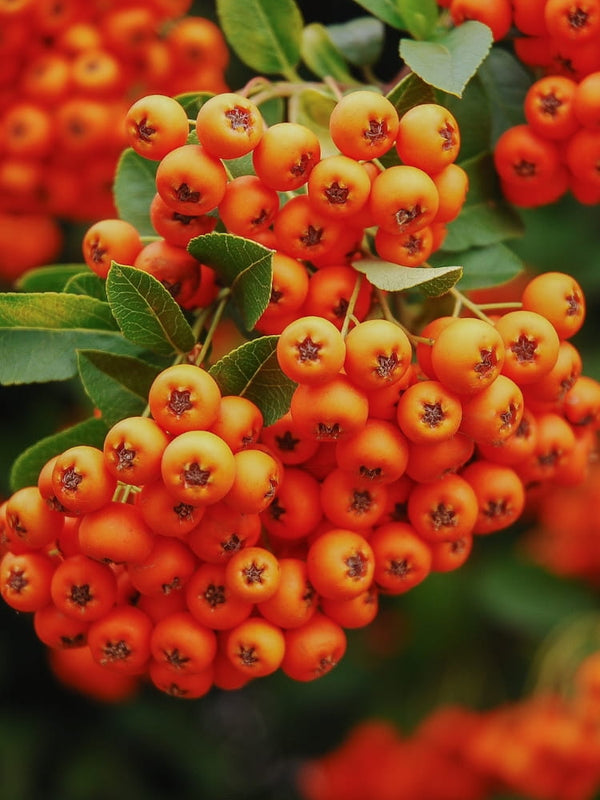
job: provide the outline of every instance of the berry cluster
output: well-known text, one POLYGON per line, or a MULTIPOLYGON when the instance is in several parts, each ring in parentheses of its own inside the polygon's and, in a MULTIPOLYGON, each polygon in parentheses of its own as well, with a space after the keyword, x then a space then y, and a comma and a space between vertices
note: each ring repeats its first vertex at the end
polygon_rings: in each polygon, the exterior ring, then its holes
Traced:
POLYGON ((525 64, 544 75, 537 78, 527 92, 522 105, 526 122, 509 128, 499 138, 494 147, 495 163, 505 197, 519 207, 537 207, 554 202, 569 191, 581 204, 594 205, 600 202, 600 184, 597 167, 600 151, 599 119, 600 57, 600 3, 596 0, 574 3, 569 0, 492 0, 484 3, 474 0, 453 0, 437 4, 448 8, 453 22, 458 25, 470 18, 489 25, 495 41, 511 37, 516 56, 525 64))
MULTIPOLYGON (((227 232, 262 243, 274 250, 272 300, 256 328, 263 333, 279 334, 289 321, 304 314, 326 315, 341 327, 356 277, 348 261, 361 256, 366 230, 371 232, 375 253, 383 260, 410 267, 421 266, 442 243, 446 223, 455 218, 463 206, 468 186, 467 173, 456 163, 461 139, 456 120, 444 107, 431 103, 418 104, 399 116, 391 101, 379 93, 363 90, 346 93, 335 105, 328 122, 331 140, 340 153, 321 157, 321 142, 312 130, 298 122, 282 122, 267 126, 256 103, 236 92, 216 94, 202 105, 192 126, 197 143, 190 141, 187 114, 175 99, 159 95, 147 95, 129 109, 126 120, 130 146, 144 157, 157 161, 155 196, 149 214, 159 239, 143 245, 134 226, 122 220, 101 220, 89 229, 82 244, 87 265, 103 278, 113 260, 145 269, 167 285, 180 305, 191 310, 206 303, 206 293, 194 294, 199 275, 205 270, 185 250, 191 238, 214 229, 218 220, 227 232), (232 177, 228 170, 228 160, 251 156, 250 173, 232 177), (379 159, 393 151, 395 163, 385 169, 379 159)), ((366 281, 354 309, 357 318, 363 319, 370 306, 370 288, 366 281)))
POLYGON ((19 489, 0 506, 3 555, 0 565, 0 593, 10 607, 33 614, 35 633, 50 649, 57 674, 80 676, 71 682, 95 695, 121 697, 145 676, 162 691, 175 696, 200 697, 213 685, 230 689, 278 670, 299 681, 314 680, 330 671, 346 651, 346 630, 366 626, 376 618, 380 594, 401 595, 432 573, 458 569, 470 555, 474 537, 504 529, 519 519, 530 491, 584 480, 600 423, 600 384, 581 375, 581 356, 569 340, 582 326, 586 304, 579 284, 563 272, 535 276, 524 288, 518 308, 496 318, 440 317, 430 322, 416 339, 395 322, 378 317, 355 323, 347 333, 321 316, 300 316, 286 326, 277 340, 277 359, 283 373, 296 383, 288 413, 267 427, 257 406, 243 396, 223 395, 211 373, 193 363, 178 363, 159 372, 149 388, 147 415, 123 418, 108 430, 102 449, 79 444, 48 460, 35 485, 19 489), (83 658, 94 664, 82 674, 76 671, 83 658))
POLYGON ((112 184, 117 160, 126 142, 122 122, 124 113, 133 100, 147 92, 225 91, 224 71, 230 56, 221 30, 207 18, 185 16, 192 4, 187 0, 120 3, 86 2, 79 0, 57 3, 30 1, 1 4, 0 11, 0 191, 0 251, 3 280, 11 281, 29 267, 50 262, 59 252, 62 241, 57 220, 86 221, 114 214, 112 184), (14 235, 13 223, 36 231, 36 237, 14 235))
POLYGON ((585 657, 574 677, 574 692, 568 699, 555 692, 540 694, 484 711, 475 711, 457 705, 437 708, 409 735, 402 734, 390 721, 373 719, 357 724, 336 749, 301 766, 298 775, 298 785, 304 800, 336 800, 340 797, 361 800, 365 797, 400 800, 484 800, 505 793, 541 800, 592 800, 600 782, 600 735, 598 716, 600 652, 596 651, 585 657))

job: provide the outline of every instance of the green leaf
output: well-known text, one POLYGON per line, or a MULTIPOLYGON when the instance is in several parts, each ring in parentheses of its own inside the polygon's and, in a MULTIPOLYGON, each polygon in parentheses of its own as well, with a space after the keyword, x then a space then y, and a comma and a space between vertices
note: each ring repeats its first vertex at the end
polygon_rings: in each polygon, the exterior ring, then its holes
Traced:
POLYGON ((193 238, 188 245, 189 252, 200 262, 215 269, 225 284, 231 288, 232 298, 242 318, 243 323, 248 330, 252 329, 265 310, 270 300, 272 284, 272 255, 273 251, 257 243, 232 234, 214 232, 193 238))
POLYGON ((301 34, 304 23, 301 12, 294 0, 217 0, 216 9, 221 28, 229 44, 243 63, 262 74, 279 74, 292 77, 300 59, 301 34))
POLYGON ((363 16, 338 24, 328 25, 327 30, 329 37, 348 62, 355 66, 360 67, 372 65, 379 59, 383 51, 385 36, 385 27, 382 21, 371 16, 363 16))
POLYGON ((195 337, 179 306, 170 294, 155 277, 143 271, 130 266, 113 263, 106 278, 106 288, 108 300, 121 331, 131 341, 162 355, 187 352, 195 345, 195 337))
POLYGON ((9 292, 0 294, 0 328, 43 328, 56 329, 75 328, 113 330, 117 327, 108 304, 94 298, 54 292, 25 293, 9 292))
POLYGON ((494 144, 503 131, 510 127, 525 122, 523 106, 523 98, 532 83, 532 78, 531 74, 516 57, 505 50, 500 48, 493 48, 488 57, 477 74, 488 97, 488 112, 490 116, 491 130, 491 143, 494 144))
POLYGON ((458 163, 463 165, 463 161, 491 150, 491 114, 489 106, 489 98, 477 73, 466 87, 461 97, 441 93, 437 101, 446 107, 455 117, 459 127, 461 143, 458 163))
POLYGON ((66 293, 81 295, 86 295, 106 302, 106 298, 105 281, 95 274, 88 270, 87 272, 80 272, 69 279, 65 284, 63 291, 66 293))
POLYGON ((94 350, 79 350, 77 354, 79 374, 85 390, 91 401, 100 411, 105 422, 109 426, 126 417, 141 415, 146 407, 149 388, 158 372, 157 368, 137 358, 94 350))
POLYGON ((76 351, 81 348, 107 351, 137 356, 143 353, 140 349, 123 337, 120 331, 108 331, 79 328, 68 329, 32 328, 0 328, 0 351, 3 355, 0 361, 0 384, 8 385, 14 384, 38 383, 67 380, 77 374, 76 351))
POLYGON ((79 274, 86 269, 86 265, 82 263, 71 263, 67 264, 48 265, 29 270, 22 274, 15 284, 15 288, 22 292, 39 292, 54 291, 58 292, 63 291, 65 285, 72 277, 79 274))
POLYGON ((512 250, 502 243, 498 243, 483 247, 475 247, 459 253, 448 253, 443 249, 438 251, 429 259, 430 263, 435 264, 446 262, 450 259, 459 260, 463 268, 463 273, 460 286, 461 290, 491 287, 508 281, 524 269, 524 263, 512 250))
POLYGON ((442 266, 433 268, 423 267, 405 267, 378 259, 362 259, 351 263, 355 269, 365 274, 370 283, 380 289, 391 292, 398 292, 416 288, 429 297, 433 297, 443 295, 459 281, 463 272, 460 266, 442 266))
POLYGON ((80 445, 88 445, 101 448, 108 429, 106 424, 102 419, 90 418, 50 436, 43 438, 27 449, 14 461, 10 474, 10 481, 11 491, 15 492, 22 487, 36 485, 40 470, 53 457, 60 454, 70 447, 80 445))
POLYGON ((321 158, 340 153, 332 142, 329 130, 329 119, 336 102, 334 98, 326 92, 317 89, 307 88, 299 93, 297 97, 296 120, 312 130, 318 137, 321 149, 321 158))
POLYGON ((424 39, 428 38, 436 26, 438 19, 438 8, 435 0, 399 0, 399 7, 407 26, 407 30, 414 39, 424 39))
POLYGON ((493 41, 491 32, 488 26, 474 20, 469 20, 430 41, 417 41, 407 38, 400 39, 400 55, 407 65, 425 81, 438 89, 460 97, 465 87, 489 53, 493 41))
POLYGON ((279 366, 276 355, 278 336, 264 336, 245 343, 222 358, 208 370, 217 382, 223 395, 240 395, 252 400, 260 409, 263 415, 265 425, 273 424, 289 410, 292 395, 296 384, 284 375, 279 366))
POLYGON ((414 73, 410 73, 403 78, 387 93, 386 97, 395 107, 400 117, 409 109, 417 105, 424 103, 431 103, 435 101, 435 95, 431 86, 414 73))
POLYGON ((175 98, 185 110, 189 119, 195 120, 200 109, 208 99, 209 99, 215 95, 211 92, 206 91, 202 92, 188 92, 175 96, 175 98))
POLYGON ((407 30, 407 25, 400 11, 398 0, 355 0, 355 2, 376 17, 392 27, 403 31, 407 30))
POLYGON ((157 235, 150 221, 149 209, 156 192, 155 176, 159 161, 151 161, 141 156, 131 148, 127 148, 121 155, 117 167, 114 184, 114 198, 119 217, 133 224, 142 236, 157 235))
POLYGON ((301 54, 304 62, 314 74, 321 78, 330 76, 340 83, 350 85, 359 85, 348 70, 345 59, 332 40, 326 27, 319 23, 313 23, 304 27, 302 34, 301 47, 301 54))

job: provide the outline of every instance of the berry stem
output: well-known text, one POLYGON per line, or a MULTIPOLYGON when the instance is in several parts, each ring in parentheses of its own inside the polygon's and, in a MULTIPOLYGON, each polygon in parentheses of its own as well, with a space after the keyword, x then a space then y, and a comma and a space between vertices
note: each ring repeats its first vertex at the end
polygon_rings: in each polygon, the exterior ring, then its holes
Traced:
POLYGON ((344 320, 341 331, 342 337, 347 335, 350 324, 351 321, 358 322, 358 321, 354 315, 354 310, 362 283, 363 278, 363 274, 357 271, 355 283, 350 297, 344 320))
MULTIPOLYGON (((231 294, 231 290, 227 288, 219 293, 214 305, 214 311, 203 344, 193 362, 199 366, 203 363, 215 332, 222 317, 231 294)), ((198 335, 203 326, 208 315, 200 315, 201 323, 194 326, 194 333, 198 335)))
POLYGON ((456 304, 453 315, 454 316, 458 316, 462 307, 468 308, 471 311, 479 318, 491 324, 493 324, 489 317, 482 311, 480 306, 472 301, 465 295, 455 287, 452 287, 449 292, 455 298, 456 304))

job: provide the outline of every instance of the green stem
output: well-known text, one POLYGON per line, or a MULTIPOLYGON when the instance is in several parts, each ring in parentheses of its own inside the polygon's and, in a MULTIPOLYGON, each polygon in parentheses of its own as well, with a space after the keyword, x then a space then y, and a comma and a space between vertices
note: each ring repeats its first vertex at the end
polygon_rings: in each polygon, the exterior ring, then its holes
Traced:
POLYGON ((472 301, 461 292, 454 287, 452 287, 449 292, 456 300, 458 309, 462 306, 467 308, 475 314, 479 318, 491 324, 493 324, 489 317, 482 311, 480 306, 472 301))
POLYGON ((431 345, 433 344, 433 340, 428 338, 419 336, 414 334, 396 318, 390 308, 386 293, 382 290, 378 288, 376 290, 377 298, 383 314, 384 319, 396 325, 403 330, 413 346, 420 343, 431 345))
POLYGON ((231 294, 231 290, 228 288, 222 291, 217 298, 216 305, 205 339, 199 352, 194 361, 197 365, 201 365, 205 358, 211 343, 212 339, 221 319, 231 294))

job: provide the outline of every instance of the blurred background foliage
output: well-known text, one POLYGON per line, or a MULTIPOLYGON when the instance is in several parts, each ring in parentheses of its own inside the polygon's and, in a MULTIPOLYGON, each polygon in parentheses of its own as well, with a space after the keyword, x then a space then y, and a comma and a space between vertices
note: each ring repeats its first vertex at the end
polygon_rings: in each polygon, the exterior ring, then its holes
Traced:
MULTIPOLYGON (((383 716, 407 731, 441 702, 460 702, 474 708, 486 708, 521 696, 529 688, 540 645, 557 626, 573 618, 598 611, 598 593, 575 581, 558 579, 528 561, 519 548, 520 529, 480 538, 467 564, 455 573, 433 576, 402 598, 387 598, 375 622, 366 629, 349 633, 349 652, 333 672, 313 684, 298 684, 278 673, 232 693, 215 690, 199 701, 177 701, 145 686, 135 698, 123 704, 103 705, 58 684, 47 667, 45 649, 34 636, 30 618, 0 604, 0 794, 7 800, 151 800, 176 797, 180 800, 297 800, 293 775, 302 760, 325 752, 339 744, 354 723, 369 716, 383 716)), ((551 206, 520 212, 526 233, 511 244, 533 271, 567 271, 580 281, 590 306, 586 325, 574 342, 583 354, 585 373, 600 379, 600 213, 597 206, 583 207, 567 196, 551 206)), ((9 465, 24 448, 60 427, 89 414, 88 401, 75 381, 55 385, 0 387, 0 494, 7 496, 9 465)), ((353 0, 298 0, 306 22, 338 23, 365 13, 353 0)), ((375 70, 382 80, 391 81, 399 68, 397 35, 387 29, 384 49, 375 70)), ((83 226, 66 226, 64 262, 80 260, 79 244, 83 226)), ((234 90, 248 80, 248 70, 233 54, 226 79, 234 90)), ((191 13, 216 19, 214 2, 195 2, 191 13)))

